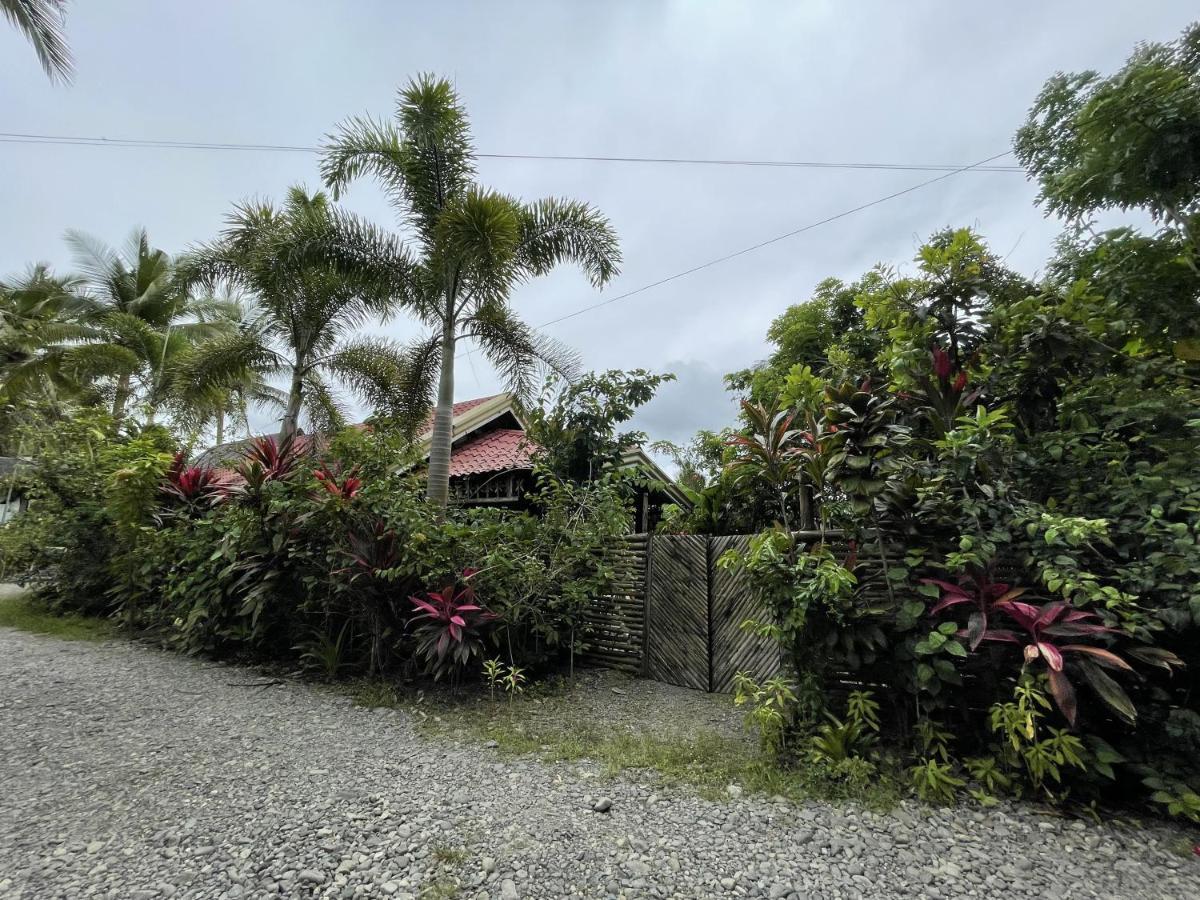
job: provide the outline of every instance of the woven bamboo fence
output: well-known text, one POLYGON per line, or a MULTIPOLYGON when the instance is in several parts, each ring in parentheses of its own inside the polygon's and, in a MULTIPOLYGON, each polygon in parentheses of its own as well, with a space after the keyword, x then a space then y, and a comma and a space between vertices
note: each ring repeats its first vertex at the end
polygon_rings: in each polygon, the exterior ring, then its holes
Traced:
MULTIPOLYGON (((736 673, 745 670, 760 680, 783 671, 787 664, 778 642, 742 626, 748 620, 771 624, 775 618, 743 571, 718 568, 717 562, 728 549, 748 550, 750 536, 654 535, 628 535, 612 549, 610 560, 614 575, 611 592, 596 599, 584 616, 584 662, 617 669, 685 687, 712 692, 730 693, 736 673)), ((861 596, 885 595, 882 558, 876 547, 862 547, 856 568, 861 596)), ((858 673, 841 673, 834 678, 850 689, 866 684, 858 673)), ((850 549, 837 535, 826 536, 827 545, 837 556, 845 556, 850 549)), ((812 544, 822 538, 816 532, 797 532, 797 536, 812 544)))
POLYGON ((627 535, 610 552, 609 563, 613 572, 610 592, 596 599, 583 615, 583 636, 585 648, 581 655, 583 662, 642 675, 646 628, 645 609, 648 534, 627 535))

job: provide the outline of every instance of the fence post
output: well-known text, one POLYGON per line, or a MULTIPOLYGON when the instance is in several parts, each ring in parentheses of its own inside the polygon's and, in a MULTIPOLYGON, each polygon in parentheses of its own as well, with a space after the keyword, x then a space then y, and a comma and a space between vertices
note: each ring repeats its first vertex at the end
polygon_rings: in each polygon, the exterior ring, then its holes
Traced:
POLYGON ((650 617, 650 588, 653 575, 653 552, 654 534, 647 532, 645 555, 644 578, 642 587, 643 603, 643 627, 641 661, 642 677, 649 678, 649 661, 650 617))

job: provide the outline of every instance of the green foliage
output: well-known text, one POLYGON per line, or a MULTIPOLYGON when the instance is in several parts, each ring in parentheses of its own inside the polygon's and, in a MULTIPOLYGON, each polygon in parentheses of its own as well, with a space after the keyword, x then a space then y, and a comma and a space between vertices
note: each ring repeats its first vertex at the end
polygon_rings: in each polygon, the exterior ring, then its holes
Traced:
POLYGON ((930 803, 947 804, 952 803, 958 790, 965 786, 966 781, 954 775, 950 764, 933 759, 929 759, 912 767, 909 771, 911 782, 914 790, 921 799, 930 803))
POLYGON ((538 462, 557 478, 578 483, 592 480, 620 467, 624 455, 633 447, 640 447, 648 439, 642 431, 618 432, 617 427, 632 418, 636 410, 650 401, 661 385, 676 380, 673 374, 655 374, 640 369, 631 371, 611 370, 601 373, 589 372, 567 383, 553 376, 546 382, 538 402, 527 411, 529 437, 540 449, 538 462))
POLYGON ((358 178, 369 177, 378 182, 413 233, 419 254, 362 222, 346 219, 333 240, 316 244, 320 257, 335 262, 340 273, 428 325, 429 333, 410 345, 395 367, 392 394, 412 422, 420 422, 435 401, 427 496, 443 510, 447 504, 455 357, 458 342, 470 339, 496 368, 508 389, 524 403, 532 399, 535 372, 543 365, 561 377, 575 375, 575 355, 519 320, 508 301, 515 286, 566 263, 576 263, 595 287, 603 287, 618 271, 621 258, 615 233, 603 215, 585 203, 552 197, 528 203, 484 188, 475 182, 475 158, 466 111, 450 81, 427 74, 417 77, 399 91, 394 122, 356 116, 339 125, 322 151, 321 174, 336 196, 358 178))
MULTIPOLYGON (((732 386, 748 395, 742 430, 731 438, 725 473, 707 478, 698 509, 712 523, 715 506, 751 511, 757 535, 746 553, 727 555, 723 564, 745 567, 774 614, 758 633, 782 641, 801 675, 828 689, 830 673, 851 670, 867 682, 890 685, 900 747, 915 760, 913 787, 920 795, 946 802, 971 778, 973 797, 988 804, 1000 793, 1027 791, 1056 803, 1141 794, 1174 815, 1190 815, 1197 755, 1177 748, 1194 708, 1200 625, 1200 472, 1195 457, 1200 420, 1200 284, 1196 258, 1200 171, 1194 163, 1200 111, 1196 64, 1200 27, 1192 26, 1175 44, 1141 46, 1116 76, 1060 76, 1048 82, 1016 144, 1049 208, 1078 220, 1037 283, 1008 269, 977 235, 963 228, 936 233, 918 250, 911 273, 878 266, 855 283, 824 282, 812 302, 786 310, 767 334, 776 349, 766 365, 728 377, 732 386), (1126 226, 1097 233, 1086 220, 1111 207, 1146 209, 1166 227, 1152 234, 1126 226), (805 481, 822 539, 811 549, 792 533, 805 481), (840 565, 828 548, 833 538, 850 544, 848 560, 840 565)), ((824 725, 819 737, 839 757, 854 730, 841 720, 824 725)))
POLYGON ((504 666, 502 661, 498 658, 487 659, 483 663, 483 670, 485 681, 488 685, 490 698, 494 703, 496 696, 496 688, 501 685, 504 674, 504 666))
POLYGON ((797 698, 792 686, 782 677, 775 676, 759 684, 747 672, 736 672, 734 679, 734 704, 740 707, 747 706, 746 727, 758 733, 760 744, 766 754, 773 758, 780 758, 786 754, 789 728, 795 715, 797 698))
POLYGON ((1106 78, 1093 71, 1058 75, 1048 81, 1014 142, 1018 157, 1041 185, 1041 196, 1049 210, 1069 216, 1083 216, 1099 209, 1144 207, 1157 217, 1177 220, 1198 210, 1200 176, 1200 24, 1193 24, 1172 44, 1140 44, 1121 70, 1106 78))

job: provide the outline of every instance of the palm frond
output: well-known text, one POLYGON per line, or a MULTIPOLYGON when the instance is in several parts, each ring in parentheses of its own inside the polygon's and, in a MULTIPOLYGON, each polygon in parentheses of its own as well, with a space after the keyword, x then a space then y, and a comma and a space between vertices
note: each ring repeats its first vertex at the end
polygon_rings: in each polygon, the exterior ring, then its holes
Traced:
POLYGON ((304 408, 311 430, 317 433, 333 433, 345 427, 346 421, 345 411, 330 387, 318 372, 310 371, 304 378, 303 398, 304 408))
POLYGON ((142 358, 134 350, 114 343, 103 342, 65 347, 60 351, 61 369, 70 377, 81 382, 85 382, 104 377, 115 377, 136 373, 142 364, 142 358))
POLYGON ((342 345, 323 362, 323 369, 344 383, 360 398, 373 408, 386 414, 393 414, 402 404, 401 391, 407 371, 407 360, 403 348, 390 341, 374 338, 361 338, 342 345))
POLYGON ((232 390, 248 383, 254 383, 286 370, 289 365, 280 355, 264 343, 260 335, 253 332, 239 332, 212 339, 196 346, 181 365, 181 378, 198 394, 214 389, 232 390))
POLYGON ((521 239, 518 254, 523 268, 531 276, 544 275, 560 263, 571 262, 579 264, 595 288, 601 288, 620 271, 621 256, 617 236, 607 219, 596 209, 580 201, 546 198, 525 206, 521 211, 521 239))
POLYGON ((521 235, 520 207, 513 199, 498 193, 471 187, 460 197, 450 202, 439 218, 436 230, 436 253, 445 270, 456 272, 461 280, 473 287, 475 295, 504 296, 511 286, 517 261, 516 254, 521 235))
POLYGON ((323 148, 322 177, 337 194, 350 182, 365 175, 378 181, 404 219, 413 225, 427 249, 434 247, 434 233, 441 210, 467 190, 475 174, 468 119, 451 82, 426 74, 413 79, 399 94, 396 113, 397 125, 378 122, 368 116, 349 119, 328 137, 323 148))
POLYGON ((507 388, 522 403, 530 402, 546 371, 569 381, 578 375, 579 363, 577 355, 562 343, 537 332, 516 317, 506 304, 496 302, 482 305, 467 322, 467 335, 476 339, 482 352, 494 366, 507 388))
POLYGON ((30 42, 46 74, 53 80, 70 83, 73 77, 73 61, 71 52, 66 40, 65 27, 66 0, 0 0, 0 8, 8 19, 30 42))

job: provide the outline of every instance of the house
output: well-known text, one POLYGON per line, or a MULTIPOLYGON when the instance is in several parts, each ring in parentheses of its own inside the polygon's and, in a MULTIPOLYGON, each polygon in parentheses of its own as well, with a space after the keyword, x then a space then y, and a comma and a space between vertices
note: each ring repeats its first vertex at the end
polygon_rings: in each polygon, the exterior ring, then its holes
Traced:
MULTIPOLYGON (((533 466, 538 447, 526 433, 526 426, 518 407, 509 393, 503 393, 454 404, 453 409, 452 451, 450 467, 450 486, 452 501, 466 505, 496 505, 519 509, 524 503, 524 496, 533 488, 533 466)), ((644 483, 636 492, 634 530, 639 533, 651 530, 658 524, 664 504, 671 503, 686 505, 688 501, 673 480, 639 447, 629 447, 623 455, 621 467, 634 469, 644 476, 644 483)), ((431 419, 417 441, 423 458, 427 460, 432 430, 431 419)))
MULTIPOLYGON (((456 403, 453 408, 450 486, 452 502, 464 505, 485 505, 520 509, 526 505, 525 496, 534 487, 533 470, 538 447, 526 433, 526 423, 513 397, 508 392, 456 403)), ((634 530, 640 532, 652 530, 659 520, 663 506, 668 503, 687 504, 686 498, 672 479, 639 447, 630 447, 623 456, 622 467, 635 469, 645 477, 636 494, 634 530)), ((197 464, 227 468, 246 446, 247 440, 219 445, 201 455, 197 464)), ((427 460, 432 433, 432 415, 417 438, 417 449, 423 459, 427 460)), ((319 435, 302 435, 297 439, 309 447, 321 440, 319 435)))

